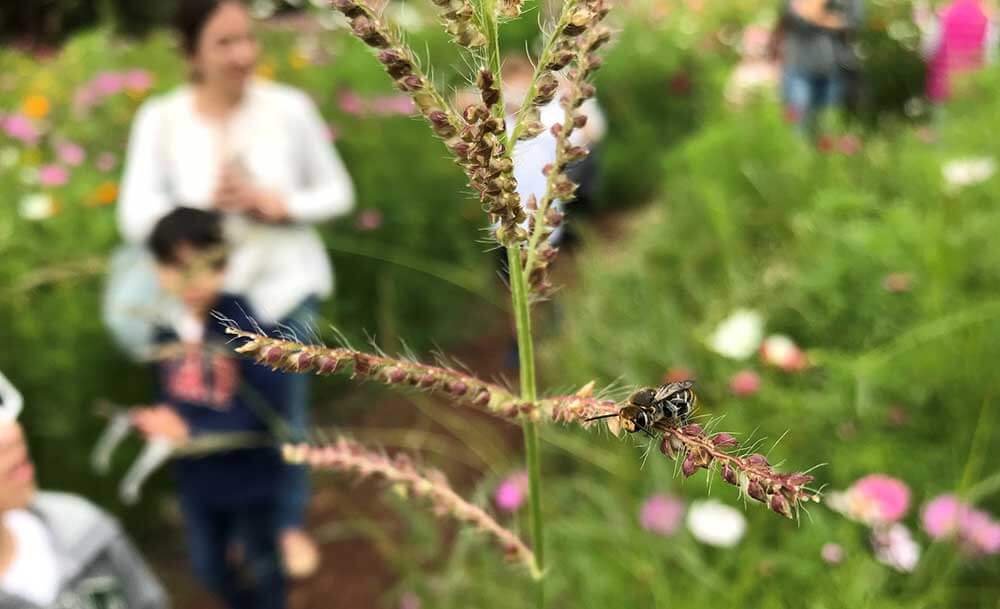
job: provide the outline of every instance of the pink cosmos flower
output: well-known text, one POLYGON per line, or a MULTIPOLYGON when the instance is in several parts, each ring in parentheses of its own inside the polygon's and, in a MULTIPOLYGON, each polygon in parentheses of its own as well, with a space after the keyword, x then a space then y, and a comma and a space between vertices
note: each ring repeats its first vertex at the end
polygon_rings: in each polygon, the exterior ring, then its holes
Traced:
POLYGON ((899 521, 909 508, 910 492, 907 486, 899 480, 882 474, 872 474, 862 478, 844 492, 833 492, 828 495, 827 504, 833 509, 850 519, 872 526, 886 525, 899 521))
POLYGON ((123 75, 124 87, 132 91, 139 92, 145 92, 152 87, 154 80, 153 76, 149 71, 142 69, 131 69, 123 75))
POLYGON ((56 145, 56 154, 60 161, 72 167, 80 166, 86 158, 86 152, 81 146, 73 142, 65 141, 56 145))
POLYGON ((878 520, 884 523, 896 522, 902 518, 909 508, 910 492, 907 486, 900 480, 881 474, 871 474, 857 481, 853 487, 853 492, 858 494, 877 506, 878 520))
POLYGON ((920 547, 913 538, 909 530, 902 524, 896 523, 889 526, 882 526, 875 529, 872 534, 871 541, 875 554, 876 560, 900 572, 908 573, 915 569, 920 557, 920 547))
POLYGON ((339 106, 342 111, 348 114, 356 116, 363 116, 367 110, 365 100, 357 94, 352 91, 344 91, 339 98, 339 106))
POLYGON ((411 97, 409 95, 401 94, 399 95, 381 96, 371 100, 371 109, 373 113, 386 116, 393 115, 401 115, 408 116, 414 114, 416 109, 411 97))
POLYGON ((742 397, 753 395, 759 391, 761 383, 760 376, 755 372, 751 370, 742 370, 732 376, 729 383, 729 387, 732 393, 737 396, 742 397))
POLYGON ((696 379, 696 374, 692 369, 682 365, 678 366, 675 366, 668 369, 663 378, 663 382, 668 383, 696 379))
POLYGON ((839 564, 843 561, 845 554, 842 546, 835 543, 825 543, 821 549, 821 556, 824 561, 829 564, 839 564))
POLYGON ((69 176, 69 171, 63 166, 55 164, 49 164, 40 167, 38 171, 38 179, 40 184, 44 186, 53 187, 63 186, 68 182, 69 176))
POLYGON ((122 73, 106 71, 98 74, 91 83, 94 92, 101 96, 109 96, 120 92, 126 85, 126 78, 122 73))
POLYGON ((771 335, 765 339, 761 346, 761 353, 763 360, 767 363, 778 367, 787 372, 803 371, 808 365, 806 354, 796 345, 792 339, 784 335, 771 335))
POLYGON ((109 172, 117 165, 117 158, 113 153, 107 152, 102 152, 99 156, 96 162, 96 165, 99 170, 103 172, 109 172))
POLYGON ((528 497, 529 489, 529 481, 527 473, 523 471, 519 471, 512 474, 502 481, 495 491, 494 496, 494 500, 497 506, 502 510, 508 512, 515 512, 522 506, 528 497))
POLYGON ((640 523, 643 529, 664 536, 671 536, 678 530, 682 522, 685 509, 684 504, 680 499, 668 494, 657 494, 648 498, 641 506, 639 517, 640 523))
POLYGON ((415 594, 411 592, 407 592, 401 596, 399 604, 399 609, 421 609, 421 602, 419 597, 415 594))
POLYGON ((931 538, 936 540, 949 537, 957 532, 960 513, 968 508, 953 495, 947 494, 936 497, 926 505, 922 514, 922 524, 925 531, 931 538))
POLYGON ((7 116, 3 120, 3 130, 8 136, 18 140, 25 144, 34 145, 38 140, 41 135, 30 118, 20 114, 12 114, 7 116))
POLYGON ((366 209, 359 213, 356 223, 356 227, 360 230, 365 231, 377 230, 382 224, 383 220, 383 215, 379 210, 371 209, 366 209))

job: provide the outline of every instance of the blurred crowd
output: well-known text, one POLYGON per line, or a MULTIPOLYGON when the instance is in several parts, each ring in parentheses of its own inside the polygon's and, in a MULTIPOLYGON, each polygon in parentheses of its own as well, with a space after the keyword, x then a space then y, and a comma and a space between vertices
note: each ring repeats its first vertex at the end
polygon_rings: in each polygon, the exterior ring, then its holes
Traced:
MULTIPOLYGON (((788 119, 799 127, 806 136, 814 137, 817 133, 819 117, 824 110, 855 106, 862 95, 865 86, 863 61, 858 50, 858 33, 864 22, 865 4, 863 0, 786 0, 781 4, 776 24, 751 26, 744 31, 741 47, 742 60, 731 76, 726 91, 727 100, 734 105, 744 104, 753 92, 768 89, 778 91, 788 119)), ((955 79, 959 74, 976 69, 994 60, 998 43, 995 6, 989 0, 950 0, 933 8, 923 1, 915 3, 913 18, 921 33, 921 53, 926 65, 926 96, 939 108, 951 97, 955 79)))

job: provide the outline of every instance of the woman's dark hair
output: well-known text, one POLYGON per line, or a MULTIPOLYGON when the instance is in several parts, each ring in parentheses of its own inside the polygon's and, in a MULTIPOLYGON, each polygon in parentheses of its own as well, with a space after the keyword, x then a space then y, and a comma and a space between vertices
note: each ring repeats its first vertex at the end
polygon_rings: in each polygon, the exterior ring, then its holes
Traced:
POLYGON ((185 207, 178 207, 162 218, 154 227, 148 243, 158 263, 166 265, 176 265, 178 252, 183 245, 189 246, 197 252, 203 252, 224 246, 224 239, 220 216, 215 212, 185 207))
POLYGON ((182 47, 186 55, 192 56, 197 53, 200 37, 205 26, 210 19, 221 6, 230 2, 238 2, 238 0, 178 0, 176 13, 174 21, 174 27, 180 36, 182 47))

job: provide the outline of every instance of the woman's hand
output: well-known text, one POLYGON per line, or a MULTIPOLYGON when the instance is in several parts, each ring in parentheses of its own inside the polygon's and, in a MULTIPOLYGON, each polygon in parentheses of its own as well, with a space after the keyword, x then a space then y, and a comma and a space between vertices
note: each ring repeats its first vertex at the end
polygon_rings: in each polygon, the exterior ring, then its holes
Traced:
POLYGON ((176 445, 184 445, 190 437, 190 430, 188 425, 172 408, 162 405, 134 409, 131 415, 133 425, 144 435, 148 438, 154 436, 164 437, 176 445))
POLYGON ((266 222, 283 222, 289 219, 287 206, 284 199, 277 193, 257 187, 245 172, 237 164, 225 164, 221 170, 213 199, 215 207, 220 210, 246 213, 266 222))

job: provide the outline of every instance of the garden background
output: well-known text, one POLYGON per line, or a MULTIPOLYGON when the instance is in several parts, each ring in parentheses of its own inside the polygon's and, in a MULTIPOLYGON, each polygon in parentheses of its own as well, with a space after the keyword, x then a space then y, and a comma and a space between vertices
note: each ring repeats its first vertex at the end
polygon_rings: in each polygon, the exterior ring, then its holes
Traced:
MULTIPOLYGON (((704 473, 685 480, 638 439, 548 427, 543 442, 553 607, 749 606, 754 607, 1000 607, 1000 551, 931 537, 922 525, 921 510, 932 498, 951 492, 993 514, 1000 510, 995 362, 1000 361, 999 181, 994 177, 1000 84, 995 67, 967 85, 942 120, 934 120, 922 96, 922 70, 908 1, 871 1, 860 43, 865 60, 863 96, 849 117, 829 122, 815 147, 797 136, 771 95, 735 109, 723 96, 745 26, 774 24, 777 3, 769 0, 622 1, 611 16, 619 32, 595 84, 610 127, 598 155, 598 192, 589 208, 568 212, 579 242, 559 263, 560 292, 539 309, 543 378, 554 387, 655 385, 669 376, 695 376, 704 414, 725 417, 722 426, 766 437, 770 460, 813 471, 829 492, 876 472, 902 480, 909 491, 905 521, 922 550, 914 570, 897 570, 876 559, 866 527, 820 504, 788 523, 748 505, 746 534, 731 548, 715 548, 656 518, 656 507, 689 505, 708 496, 745 511, 733 488, 707 487, 704 473), (759 316, 767 335, 783 335, 804 352, 803 365, 781 366, 756 352, 729 358, 717 342, 719 325, 741 309, 759 316)), ((168 475, 159 475, 139 505, 126 508, 116 499, 117 480, 138 447, 116 461, 115 477, 92 474, 86 457, 104 424, 94 402, 141 403, 149 396, 149 376, 115 348, 100 319, 106 260, 118 241, 114 206, 130 121, 142 101, 183 81, 185 70, 164 27, 167 4, 50 2, 44 14, 11 5, 0 10, 7 44, 0 55, 0 367, 25 393, 24 422, 44 487, 81 492, 117 514, 164 573, 181 607, 203 605, 185 577, 168 475)), ((478 206, 466 193, 461 175, 365 49, 325 10, 253 3, 264 20, 261 77, 291 83, 312 94, 356 183, 357 213, 323 228, 337 271, 338 291, 321 313, 353 342, 432 357, 441 348, 485 375, 515 378, 503 360, 510 347, 505 298, 478 206)), ((319 477, 311 524, 332 556, 350 551, 366 557, 356 568, 335 561, 295 591, 293 606, 523 607, 530 604, 529 588, 510 585, 521 576, 478 537, 438 525, 400 497, 365 487, 357 494, 345 479, 319 477)), ((378 388, 325 379, 316 385, 315 419, 386 447, 416 450, 514 528, 523 527, 516 505, 506 513, 493 493, 518 467, 516 428, 451 410, 422 395, 389 397, 378 388)), ((444 67, 461 63, 426 2, 388 5, 412 44, 444 67)), ((503 45, 512 51, 535 45, 535 17, 547 9, 529 2, 526 19, 507 28, 503 45)), ((465 86, 443 70, 434 74, 443 85, 465 86)))

